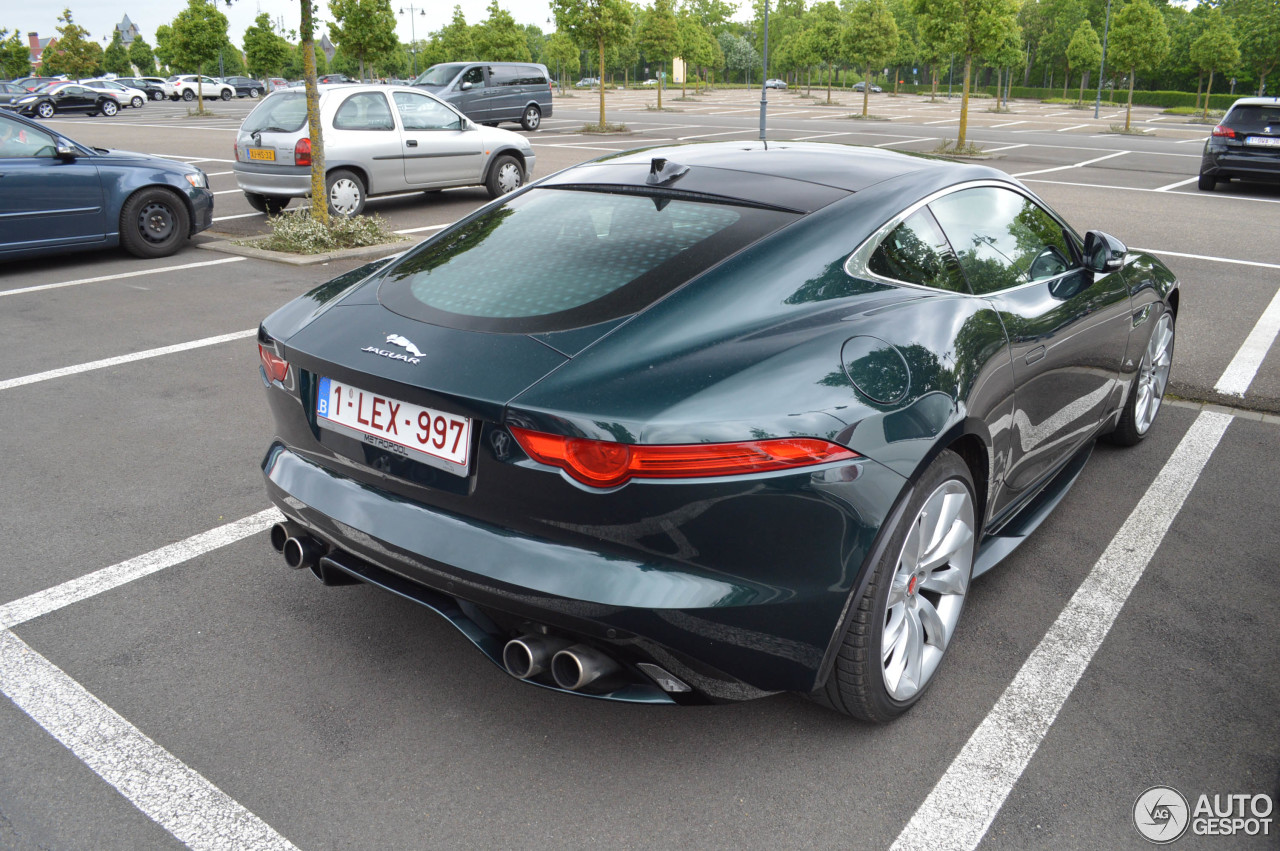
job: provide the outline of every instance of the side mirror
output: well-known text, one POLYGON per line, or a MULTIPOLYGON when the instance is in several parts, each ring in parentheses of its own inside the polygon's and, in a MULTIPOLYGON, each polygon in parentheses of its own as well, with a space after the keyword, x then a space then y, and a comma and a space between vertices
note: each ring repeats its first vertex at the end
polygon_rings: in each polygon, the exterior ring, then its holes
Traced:
POLYGON ((471 89, 473 84, 470 82, 463 81, 459 86, 459 90, 463 91, 467 91, 471 89))
POLYGON ((1084 244, 1084 262, 1086 267, 1094 272, 1107 273, 1120 269, 1123 265, 1127 252, 1127 248, 1121 241, 1110 235, 1100 231, 1091 230, 1086 233, 1084 244))
POLYGON ((55 147, 55 154, 59 159, 68 160, 74 160, 77 156, 77 151, 71 146, 64 144, 57 144, 55 147))

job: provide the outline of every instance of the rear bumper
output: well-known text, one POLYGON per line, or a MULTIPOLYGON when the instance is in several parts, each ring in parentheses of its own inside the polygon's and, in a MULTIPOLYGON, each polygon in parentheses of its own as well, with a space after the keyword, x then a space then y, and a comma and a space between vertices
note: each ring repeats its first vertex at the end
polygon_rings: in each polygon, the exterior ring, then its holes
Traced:
POLYGON ((1219 178, 1234 177, 1250 180, 1273 182, 1280 181, 1280 148, 1270 149, 1247 149, 1240 147, 1214 146, 1210 144, 1203 153, 1200 173, 1219 178))
POLYGON ((236 162, 233 167, 238 186, 243 192, 272 196, 296 198, 306 196, 310 193, 311 183, 311 169, 305 166, 264 165, 236 162))
POLYGON ((814 502, 816 528, 795 529, 795 513, 780 519, 775 498, 734 498, 725 487, 720 497, 741 535, 785 536, 795 558, 771 565, 772 583, 749 578, 757 565, 712 569, 696 563, 697 552, 662 557, 649 548, 620 552, 602 540, 598 549, 583 545, 580 534, 541 537, 419 504, 344 475, 276 442, 262 462, 269 496, 282 512, 337 553, 372 565, 372 574, 361 578, 432 607, 458 625, 488 656, 527 623, 594 646, 630 667, 646 662, 659 665, 694 688, 693 694, 675 696, 681 702, 749 699, 778 691, 808 692, 816 687, 846 604, 862 576, 865 558, 904 480, 872 461, 833 471, 831 486, 815 486, 805 499, 814 502), (441 599, 449 606, 479 607, 495 627, 483 642, 432 601, 441 599))

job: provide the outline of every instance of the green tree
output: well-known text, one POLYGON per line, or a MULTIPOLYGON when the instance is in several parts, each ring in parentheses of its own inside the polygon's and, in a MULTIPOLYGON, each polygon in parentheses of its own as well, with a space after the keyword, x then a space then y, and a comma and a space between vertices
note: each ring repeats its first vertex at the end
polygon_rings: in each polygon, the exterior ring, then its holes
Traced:
POLYGON ((288 44, 272 27, 270 16, 266 13, 260 13, 253 24, 245 30, 243 41, 245 52, 246 65, 250 76, 260 79, 276 76, 282 73, 289 58, 290 48, 288 44))
POLYGON ((1008 109, 1007 96, 1007 78, 1002 79, 1001 69, 1011 76, 1014 68, 1020 68, 1026 59, 1022 49, 1022 31, 1015 18, 1008 18, 1003 21, 1004 35, 996 47, 984 55, 984 59, 997 69, 997 109, 1001 104, 1001 97, 1004 96, 1004 108, 1008 109))
POLYGON ((1083 90, 1087 74, 1100 63, 1102 56, 1102 47, 1097 34, 1090 21, 1085 20, 1080 23, 1067 48, 1068 68, 1080 73, 1080 86, 1078 103, 1083 103, 1083 90))
POLYGON ((938 93, 939 77, 939 70, 953 50, 953 46, 959 43, 962 37, 960 23, 948 16, 955 13, 949 2, 934 0, 913 0, 912 9, 916 16, 919 35, 919 43, 922 57, 930 66, 932 82, 931 96, 936 99, 938 93))
POLYGON ((8 79, 14 79, 29 75, 31 68, 29 44, 21 38, 19 30, 15 30, 11 33, 7 30, 0 30, 0 73, 8 79))
POLYGON ((122 35, 118 29, 114 29, 112 40, 104 52, 103 61, 103 67, 106 71, 121 76, 129 76, 132 72, 132 68, 126 48, 124 47, 122 35))
POLYGON ((540 28, 535 25, 530 24, 520 27, 523 31, 530 58, 529 61, 545 64, 545 47, 549 36, 543 33, 540 28))
POLYGON ((606 117, 604 77, 606 42, 618 40, 626 36, 633 20, 632 12, 622 0, 551 0, 557 28, 564 31, 581 46, 595 45, 599 55, 598 67, 601 80, 599 102, 599 125, 602 130, 607 126, 606 117))
POLYGON ((845 55, 849 57, 855 65, 865 68, 865 80, 862 113, 864 117, 868 114, 869 99, 874 69, 883 66, 892 58, 898 47, 899 34, 895 18, 886 0, 857 0, 850 9, 849 22, 843 34, 845 55))
MULTIPOLYGON (((637 41, 647 60, 655 64, 660 64, 659 76, 664 76, 673 56, 679 51, 680 43, 678 22, 674 13, 672 0, 654 0, 653 6, 644 17, 637 34, 637 41)), ((662 95, 663 85, 659 85, 657 95, 657 108, 662 109, 662 95)))
POLYGON ((89 37, 88 31, 74 23, 71 11, 68 7, 58 19, 62 24, 56 28, 58 34, 56 42, 46 49, 42 56, 41 71, 47 75, 65 74, 69 77, 78 80, 88 76, 100 66, 103 53, 101 46, 89 37))
POLYGON ((467 24, 461 6, 454 6, 451 22, 440 30, 432 34, 428 48, 423 54, 425 67, 444 62, 473 61, 479 58, 474 41, 471 27, 467 24))
POLYGON ((720 34, 717 38, 724 60, 726 70, 733 71, 742 71, 745 75, 751 68, 760 63, 760 56, 748 39, 741 35, 735 34, 726 30, 720 34))
POLYGON ((511 14, 498 5, 498 0, 491 0, 487 9, 489 16, 475 27, 472 35, 476 50, 485 60, 527 62, 532 60, 525 32, 515 21, 511 14))
POLYGON ((1210 99, 1215 71, 1229 71, 1239 64, 1241 55, 1238 42, 1221 16, 1217 13, 1208 28, 1191 46, 1191 59, 1198 69, 1207 70, 1210 74, 1205 98, 1203 118, 1207 119, 1210 99))
POLYGON ((1222 9, 1232 21, 1239 40, 1243 65, 1258 76, 1258 95, 1265 93, 1267 76, 1273 72, 1280 63, 1280 0, 1223 0, 1222 9))
POLYGON ((150 46, 139 34, 133 39, 128 49, 129 60, 133 66, 137 68, 139 74, 146 76, 153 76, 156 72, 156 62, 154 54, 150 46))
POLYGON ((1129 76, 1128 99, 1126 111, 1125 131, 1129 130, 1131 125, 1131 113, 1135 78, 1138 71, 1153 70, 1165 57, 1169 49, 1169 36, 1161 13, 1147 0, 1133 0, 1116 14, 1113 24, 1108 49, 1108 61, 1114 68, 1127 70, 1129 76))
POLYGON ((169 25, 164 24, 157 26, 155 33, 156 43, 154 55, 159 65, 164 68, 172 71, 175 64, 175 56, 173 48, 172 29, 169 25))
POLYGON ((969 99, 974 60, 986 56, 999 49, 1011 28, 1017 25, 1017 9, 1011 0, 918 0, 917 11, 943 32, 946 44, 955 55, 963 60, 963 84, 959 125, 957 131, 956 149, 964 148, 966 142, 969 99))
POLYGON ((707 68, 712 67, 719 61, 720 51, 710 28, 698 18, 686 11, 682 11, 677 17, 677 27, 679 47, 679 53, 686 66, 684 78, 687 84, 690 68, 699 68, 704 75, 707 68))
POLYGON ((1066 54, 1071 39, 1080 23, 1086 19, 1084 6, 1081 0, 1044 0, 1047 25, 1040 37, 1038 54, 1049 68, 1052 80, 1059 69, 1063 69, 1063 97, 1067 97, 1067 87, 1069 83, 1069 62, 1066 54))
POLYGON ((358 63, 359 79, 363 80, 366 76, 366 63, 376 63, 398 47, 395 14, 388 0, 329 0, 329 9, 335 20, 328 25, 329 36, 348 57, 358 63))
MULTIPOLYGON (((831 0, 824 0, 813 5, 806 16, 805 37, 807 44, 807 52, 811 54, 820 62, 826 64, 830 72, 834 72, 835 66, 845 48, 842 37, 844 28, 844 17, 839 7, 831 0)), ((833 73, 827 73, 827 103, 831 103, 831 90, 833 73)))
POLYGON ((577 76, 580 70, 580 50, 568 36, 557 31, 548 39, 544 52, 545 63, 549 69, 555 69, 559 86, 563 91, 563 78, 566 74, 572 77, 577 76))
MULTIPOLYGON (((192 69, 199 75, 203 75, 207 66, 217 62, 220 51, 227 40, 227 17, 208 0, 188 0, 188 7, 177 14, 172 23, 171 47, 176 63, 182 67, 192 69)), ((197 112, 204 114, 202 80, 197 76, 197 112)))

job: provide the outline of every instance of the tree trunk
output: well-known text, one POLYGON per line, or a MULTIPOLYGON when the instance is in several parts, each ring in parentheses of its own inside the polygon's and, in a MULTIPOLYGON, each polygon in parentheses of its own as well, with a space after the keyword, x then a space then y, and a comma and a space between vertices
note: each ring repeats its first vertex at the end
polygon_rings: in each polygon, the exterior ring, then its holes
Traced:
POLYGON ((311 218, 327 227, 329 223, 329 216, 325 169, 323 141, 319 111, 319 101, 314 40, 313 5, 304 1, 301 5, 301 45, 303 52, 303 60, 308 122, 312 161, 311 170, 311 218))
POLYGON ((831 104, 831 99, 833 68, 829 67, 828 69, 827 82, 827 103, 831 104))
POLYGON ((1077 105, 1083 105, 1083 91, 1085 84, 1086 73, 1081 73, 1079 95, 1077 105))
POLYGON ((1064 85, 1062 97, 1065 101, 1067 98, 1067 93, 1069 82, 1070 70, 1069 65, 1067 71, 1064 77, 1064 85))
POLYGON ((599 130, 604 131, 606 122, 605 89, 604 79, 605 75, 604 39, 602 35, 598 40, 599 56, 599 130))
POLYGON ((868 114, 869 99, 869 95, 871 88, 872 71, 869 64, 866 70, 866 78, 864 84, 864 95, 862 112, 862 116, 866 118, 868 114))
POLYGON ((1203 72, 1201 69, 1198 73, 1197 81, 1196 104, 1196 108, 1199 108, 1201 104, 1201 99, 1203 84, 1203 72))
POLYGON ((965 135, 967 130, 968 106, 969 101, 972 60, 972 54, 966 54, 965 58, 961 108, 956 147, 957 152, 965 147, 965 135))
POLYGON ((1129 85, 1125 127, 1126 132, 1130 130, 1132 101, 1136 74, 1136 66, 1129 71, 1129 85))
POLYGON ((1204 102, 1204 109, 1202 117, 1202 120, 1207 120, 1207 117, 1209 109, 1210 98, 1214 76, 1214 70, 1211 68, 1209 77, 1208 86, 1205 93, 1204 102))

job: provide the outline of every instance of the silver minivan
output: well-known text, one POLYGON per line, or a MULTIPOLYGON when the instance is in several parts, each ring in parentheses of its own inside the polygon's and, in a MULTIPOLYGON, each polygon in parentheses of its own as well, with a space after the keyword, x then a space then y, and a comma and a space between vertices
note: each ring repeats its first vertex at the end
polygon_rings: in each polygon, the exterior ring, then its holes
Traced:
POLYGON ((455 63, 434 64, 414 81, 414 86, 431 92, 452 105, 476 122, 492 126, 504 121, 519 122, 526 131, 537 130, 543 118, 552 116, 552 82, 545 64, 502 62, 455 63))
MULTIPOLYGON (((431 94, 412 87, 376 85, 326 85, 320 87, 320 117, 325 150, 326 188, 331 212, 349 216, 361 213, 367 197, 399 192, 483 184, 493 198, 519 188, 531 177, 535 163, 534 149, 524 136, 507 130, 482 127, 431 94)), ((310 194, 311 148, 307 124, 305 92, 302 87, 273 91, 245 119, 236 136, 234 174, 250 205, 261 212, 279 213, 292 199, 310 194)))

